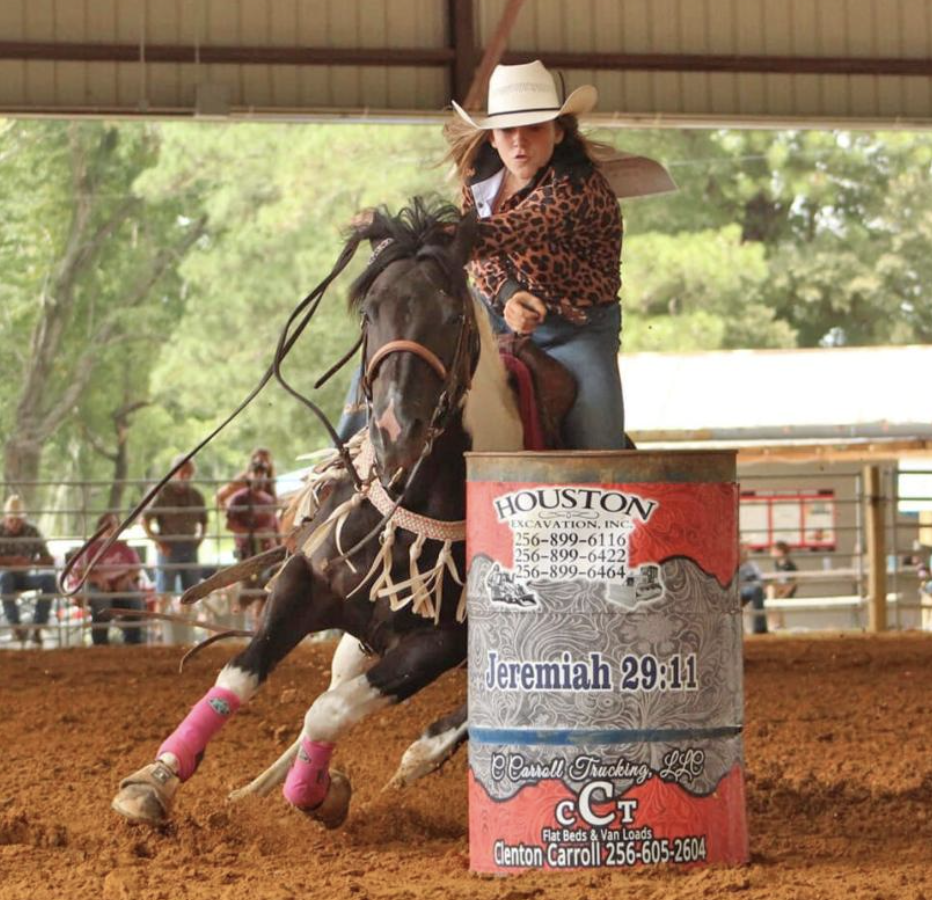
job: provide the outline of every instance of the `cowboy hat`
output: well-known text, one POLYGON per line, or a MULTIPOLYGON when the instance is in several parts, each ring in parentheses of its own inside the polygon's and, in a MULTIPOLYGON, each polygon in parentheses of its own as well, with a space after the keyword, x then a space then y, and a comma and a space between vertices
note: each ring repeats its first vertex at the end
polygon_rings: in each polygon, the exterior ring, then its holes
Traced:
POLYGON ((562 115, 582 115, 589 112, 595 107, 598 97, 596 87, 585 85, 573 91, 561 105, 553 77, 539 60, 528 64, 496 66, 489 81, 487 115, 471 116, 454 101, 453 108, 467 123, 480 130, 520 127, 554 120, 562 115))
POLYGON ((25 513, 25 507, 22 498, 16 494, 12 494, 7 499, 4 505, 4 513, 9 516, 22 517, 25 513))

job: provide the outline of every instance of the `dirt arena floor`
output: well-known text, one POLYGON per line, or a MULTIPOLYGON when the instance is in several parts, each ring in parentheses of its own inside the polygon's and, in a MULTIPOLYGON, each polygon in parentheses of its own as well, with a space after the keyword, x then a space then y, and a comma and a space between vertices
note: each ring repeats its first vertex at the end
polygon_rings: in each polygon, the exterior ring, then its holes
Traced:
POLYGON ((436 775, 402 793, 381 792, 404 748, 432 718, 453 706, 464 693, 463 673, 452 673, 420 697, 358 726, 337 749, 335 763, 352 777, 356 795, 345 827, 332 834, 288 808, 278 794, 230 806, 225 794, 262 770, 294 738, 308 704, 325 684, 331 644, 303 647, 276 672, 263 692, 213 743, 198 773, 178 794, 173 824, 160 831, 126 824, 108 809, 117 781, 149 760, 158 744, 212 681, 231 648, 210 647, 179 677, 177 648, 0 652, 0 900, 132 900, 288 900, 292 898, 472 898, 598 900, 602 898, 818 898, 932 900, 932 637, 896 637, 765 638, 748 640, 746 651, 746 753, 752 859, 747 868, 526 874, 502 878, 469 874, 465 751, 436 775))

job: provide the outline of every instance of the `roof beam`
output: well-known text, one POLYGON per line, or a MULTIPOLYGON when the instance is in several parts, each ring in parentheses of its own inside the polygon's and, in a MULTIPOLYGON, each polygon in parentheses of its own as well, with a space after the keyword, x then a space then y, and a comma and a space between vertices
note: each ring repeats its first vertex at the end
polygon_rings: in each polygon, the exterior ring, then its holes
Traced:
MULTIPOLYGON (((623 71, 712 72, 732 73, 894 76, 932 77, 932 57, 860 57, 750 56, 683 54, 591 54, 552 52, 533 54, 511 51, 496 52, 494 37, 501 43, 508 38, 502 26, 506 24, 504 16, 472 83, 480 103, 488 76, 497 63, 516 64, 539 58, 550 68, 623 71)), ((300 66, 305 65, 439 67, 462 65, 455 47, 419 48, 353 48, 258 46, 202 46, 197 50, 191 45, 146 44, 143 61, 150 63, 185 63, 300 66)), ((0 41, 0 60, 82 61, 87 62, 142 62, 143 52, 138 44, 0 41)), ((523 0, 510 0, 516 9, 523 0)))
POLYGON ((451 98, 461 103, 465 103, 472 81, 475 69, 477 52, 474 28, 474 0, 448 0, 448 15, 450 44, 454 54, 451 72, 451 98))
POLYGON ((779 74, 927 76, 932 75, 932 58, 864 57, 824 57, 749 55, 668 54, 631 54, 548 52, 536 54, 506 51, 501 61, 507 64, 525 63, 539 58, 550 68, 622 71, 640 71, 779 74))
POLYGON ((76 43, 64 42, 7 42, 0 42, 0 59, 64 61, 108 62, 182 63, 297 66, 312 65, 336 65, 438 67, 448 66, 454 62, 454 49, 447 47, 415 49, 376 48, 318 48, 267 46, 206 46, 146 44, 144 50, 137 44, 76 43))
POLYGON ((494 69, 502 59, 508 39, 524 0, 509 0, 507 5, 487 47, 473 79, 464 103, 464 108, 469 110, 479 108, 485 94, 490 77, 494 69))

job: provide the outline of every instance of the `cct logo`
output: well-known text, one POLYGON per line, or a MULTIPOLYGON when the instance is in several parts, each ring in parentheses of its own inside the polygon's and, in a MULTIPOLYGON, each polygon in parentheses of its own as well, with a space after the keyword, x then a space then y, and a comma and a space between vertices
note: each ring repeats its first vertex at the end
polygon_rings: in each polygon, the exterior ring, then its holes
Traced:
POLYGON ((559 824, 565 827, 572 827, 581 821, 593 827, 605 827, 613 823, 620 812, 619 824, 628 825, 634 823, 634 814, 639 803, 636 799, 612 798, 613 785, 611 781, 597 780, 589 783, 580 791, 576 800, 563 800, 555 807, 555 816, 559 824), (592 808, 595 803, 601 805, 614 800, 615 810, 601 815, 592 808))

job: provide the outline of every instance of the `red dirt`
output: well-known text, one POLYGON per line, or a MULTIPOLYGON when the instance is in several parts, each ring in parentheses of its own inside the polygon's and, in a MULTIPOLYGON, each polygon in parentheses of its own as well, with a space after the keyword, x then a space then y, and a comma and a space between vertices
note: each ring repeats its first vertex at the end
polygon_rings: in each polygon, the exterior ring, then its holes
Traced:
POLYGON ((405 748, 425 724, 457 703, 464 693, 463 673, 452 673, 419 697, 358 726, 338 748, 334 762, 351 777, 356 794, 345 828, 331 834, 287 807, 279 795, 229 805, 225 794, 265 768, 293 740, 308 704, 325 685, 331 644, 302 648, 277 671, 259 697, 216 739, 195 778, 179 792, 172 824, 161 831, 127 825, 108 809, 119 779, 148 761, 158 744, 208 686, 231 649, 209 648, 179 677, 175 671, 180 649, 115 648, 0 653, 0 900, 82 898, 165 900, 286 900, 290 898, 474 898, 598 900, 611 897, 650 898, 819 898, 923 900, 932 897, 932 637, 874 637, 748 640, 746 668, 746 751, 752 862, 747 868, 526 874, 502 878, 469 874, 465 751, 438 774, 401 793, 380 793, 405 748))

